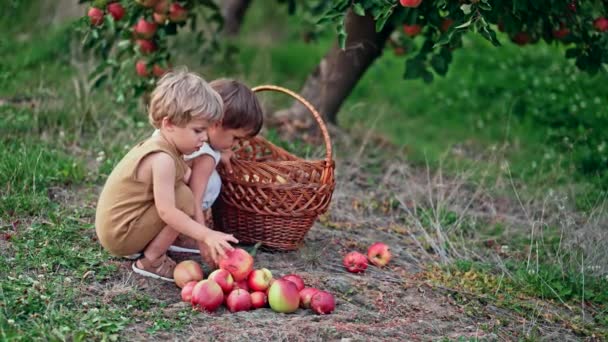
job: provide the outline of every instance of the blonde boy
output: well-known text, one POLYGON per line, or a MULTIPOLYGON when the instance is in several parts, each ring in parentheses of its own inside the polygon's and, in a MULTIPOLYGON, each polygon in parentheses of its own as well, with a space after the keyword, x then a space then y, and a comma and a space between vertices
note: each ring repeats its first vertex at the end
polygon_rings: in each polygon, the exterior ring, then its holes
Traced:
POLYGON ((221 97, 198 75, 183 70, 168 73, 160 79, 151 97, 149 112, 149 120, 161 133, 138 144, 130 150, 116 166, 108 178, 98 200, 95 226, 100 243, 111 253, 118 256, 126 256, 143 251, 143 257, 132 264, 134 272, 142 275, 172 281, 175 264, 165 253, 180 233, 187 235, 209 249, 200 253, 223 256, 225 250, 232 249, 230 242, 239 243, 233 236, 212 230, 192 219, 195 212, 193 193, 188 186, 191 171, 182 156, 195 152, 208 140, 207 128, 222 119, 223 106, 221 97))

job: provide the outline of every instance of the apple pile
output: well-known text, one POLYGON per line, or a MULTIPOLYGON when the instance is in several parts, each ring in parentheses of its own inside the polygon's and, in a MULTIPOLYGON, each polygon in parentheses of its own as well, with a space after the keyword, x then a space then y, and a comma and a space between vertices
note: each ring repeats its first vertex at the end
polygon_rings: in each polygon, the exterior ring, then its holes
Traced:
POLYGON ((213 312, 223 304, 227 307, 230 312, 236 312, 269 307, 275 312, 286 313, 292 313, 301 308, 310 309, 318 315, 330 314, 335 308, 335 300, 333 295, 329 292, 306 286, 302 278, 296 274, 288 274, 278 279, 274 279, 271 271, 265 268, 255 269, 253 257, 245 250, 237 248, 226 253, 226 257, 220 261, 219 268, 210 273, 205 280, 200 266, 197 262, 190 260, 180 262, 175 268, 174 277, 176 285, 181 288, 181 297, 183 301, 191 303, 194 308, 201 311, 213 312))
POLYGON ((367 257, 361 253, 356 251, 352 251, 346 254, 343 259, 343 265, 346 269, 348 271, 352 273, 362 273, 368 268, 368 261, 378 267, 385 267, 391 259, 392 255, 389 246, 381 242, 375 242, 367 249, 367 257))

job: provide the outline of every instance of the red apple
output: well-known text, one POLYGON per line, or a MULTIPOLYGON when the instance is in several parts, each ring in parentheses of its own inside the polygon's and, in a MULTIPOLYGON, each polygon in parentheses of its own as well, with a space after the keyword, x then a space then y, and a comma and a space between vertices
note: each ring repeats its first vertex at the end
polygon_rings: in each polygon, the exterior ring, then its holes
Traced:
POLYGON ((162 14, 166 14, 169 10, 170 6, 170 1, 168 0, 158 0, 158 1, 154 7, 154 12, 162 14))
POLYGON ((266 307, 268 303, 268 299, 266 294, 265 293, 260 291, 256 291, 256 292, 251 293, 251 300, 252 308, 256 309, 266 307))
POLYGON ((90 20, 91 25, 97 26, 102 24, 103 23, 103 19, 104 13, 101 9, 95 7, 91 7, 88 12, 87 14, 90 20))
POLYGON ((284 313, 291 313, 296 311, 299 306, 300 296, 296 286, 293 282, 282 279, 278 279, 273 282, 268 291, 268 301, 270 306, 274 311, 284 313))
POLYGON ((400 4, 404 7, 416 8, 417 7, 421 4, 422 0, 400 0, 400 4))
POLYGON ((362 254, 358 252, 354 251, 347 254, 343 259, 343 264, 347 270, 352 273, 357 273, 364 272, 368 266, 367 257, 362 254))
POLYGON ((250 309, 252 305, 251 296, 247 291, 240 289, 234 289, 228 296, 226 299, 226 305, 231 312, 246 311, 250 309))
POLYGON ((398 46, 394 48, 393 51, 396 56, 401 56, 405 54, 407 52, 405 48, 400 46, 398 46))
POLYGON ((168 17, 166 14, 156 13, 157 12, 153 13, 153 17, 154 21, 158 24, 163 25, 165 24, 168 17))
POLYGON ((153 41, 141 39, 137 39, 136 43, 139 47, 141 53, 144 54, 148 54, 153 52, 157 49, 156 45, 153 41))
POLYGON ((139 76, 144 77, 145 77, 149 76, 149 72, 147 68, 147 63, 143 60, 138 60, 136 63, 136 72, 139 76))
POLYGON ((228 271, 232 274, 234 280, 238 282, 239 281, 247 279, 248 275, 253 269, 253 257, 246 251, 243 249, 237 248, 226 252, 226 257, 220 260, 219 267, 228 271))
POLYGON ((452 26, 454 22, 453 20, 449 18, 444 18, 441 23, 440 30, 443 32, 447 32, 451 26, 452 26))
POLYGON ((213 280, 220 286, 225 294, 229 294, 234 288, 234 281, 232 275, 228 271, 221 269, 217 269, 209 274, 208 279, 213 280))
POLYGON ((214 311, 223 303, 224 299, 224 294, 221 288, 215 281, 206 279, 198 282, 194 287, 192 291, 192 295, 191 302, 194 307, 200 310, 204 310, 210 312, 214 311))
POLYGON ((333 295, 328 292, 324 291, 319 291, 313 295, 311 299, 310 306, 313 311, 318 314, 322 315, 331 313, 335 308, 335 301, 333 295))
POLYGON ((138 37, 145 39, 148 39, 153 37, 157 30, 157 24, 154 22, 150 22, 146 20, 142 17, 136 24, 134 27, 134 30, 138 37))
POLYGON ((608 19, 604 17, 600 17, 596 19, 595 19, 593 23, 593 24, 597 31, 604 32, 608 31, 608 19))
POLYGON ((367 256, 370 262, 376 266, 381 267, 385 266, 391 259, 392 255, 390 251, 390 247, 385 244, 381 242, 376 242, 369 247, 367 252, 367 256))
POLYGON ((246 291, 249 291, 248 283, 247 280, 240 280, 242 281, 234 282, 234 286, 235 290, 237 288, 242 289, 246 291))
POLYGON ((182 22, 186 20, 188 15, 188 13, 186 9, 182 7, 179 3, 172 3, 170 7, 169 8, 169 20, 172 22, 182 22))
POLYGON ((247 281, 248 288, 252 291, 264 291, 269 288, 271 281, 273 278, 271 271, 265 268, 254 270, 249 274, 247 281))
POLYGON ((185 285, 184 286, 181 291, 181 297, 184 302, 186 302, 190 303, 191 301, 193 289, 198 282, 196 281, 192 281, 190 282, 189 282, 185 285))
POLYGON ((416 24, 412 25, 403 24, 403 30, 405 34, 409 37, 414 37, 418 35, 421 31, 422 27, 421 26, 416 24))
POLYGON ((107 9, 110 14, 114 19, 116 21, 118 21, 123 18, 125 14, 125 10, 123 6, 119 3, 118 2, 114 2, 109 4, 108 3, 107 9))
POLYGON ((281 278, 292 282, 293 282, 298 290, 299 291, 301 290, 305 287, 304 282, 302 278, 296 274, 289 274, 284 276, 281 278))
POLYGON ((553 32, 553 34, 554 38, 559 39, 561 39, 569 35, 570 34, 570 30, 566 27, 562 25, 559 29, 555 29, 553 32))
POLYGON ((175 282, 178 287, 183 288, 188 282, 193 281, 201 281, 204 277, 203 272, 200 266, 196 261, 190 260, 186 260, 177 264, 174 270, 173 274, 175 282))
POLYGON ((157 64, 154 64, 152 70, 153 75, 159 78, 163 76, 168 70, 167 68, 164 68, 157 64))
POLYGON ((300 307, 305 308, 310 308, 310 302, 312 298, 313 295, 319 291, 318 289, 314 288, 305 287, 304 289, 300 290, 299 295, 300 293, 300 307))
POLYGON ((153 7, 155 6, 158 0, 136 0, 136 2, 143 6, 148 8, 153 7))
POLYGON ((532 39, 531 39, 530 35, 526 32, 519 32, 510 38, 512 39, 511 40, 518 45, 522 46, 527 44, 531 42, 532 39))

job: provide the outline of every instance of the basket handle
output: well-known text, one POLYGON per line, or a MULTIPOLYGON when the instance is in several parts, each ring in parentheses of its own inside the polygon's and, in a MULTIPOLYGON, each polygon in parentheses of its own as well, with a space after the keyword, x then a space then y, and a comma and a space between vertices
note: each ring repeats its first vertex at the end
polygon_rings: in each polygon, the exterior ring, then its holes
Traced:
POLYGON ((273 85, 261 85, 253 88, 253 92, 271 91, 275 91, 287 94, 294 98, 307 108, 312 114, 319 126, 324 139, 326 151, 326 168, 333 164, 332 153, 332 148, 330 139, 328 131, 326 126, 317 110, 311 105, 308 101, 298 94, 288 89, 281 87, 273 85))

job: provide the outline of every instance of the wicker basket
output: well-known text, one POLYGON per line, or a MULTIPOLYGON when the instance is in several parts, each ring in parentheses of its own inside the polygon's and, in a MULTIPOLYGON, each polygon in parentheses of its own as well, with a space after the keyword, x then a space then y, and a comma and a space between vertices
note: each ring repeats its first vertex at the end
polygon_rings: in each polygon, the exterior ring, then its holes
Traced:
POLYGON ((233 234, 241 243, 250 244, 261 242, 264 248, 280 251, 297 250, 302 244, 305 236, 318 216, 327 210, 335 187, 334 170, 335 164, 332 158, 332 148, 327 128, 318 112, 303 98, 290 90, 276 86, 265 85, 254 88, 253 92, 274 91, 288 94, 303 104, 313 115, 319 126, 325 142, 326 156, 324 160, 307 160, 299 158, 259 136, 242 142, 235 149, 235 157, 232 162, 233 173, 229 174, 220 166, 219 171, 222 181, 222 190, 213 207, 213 221, 216 229, 233 234))

